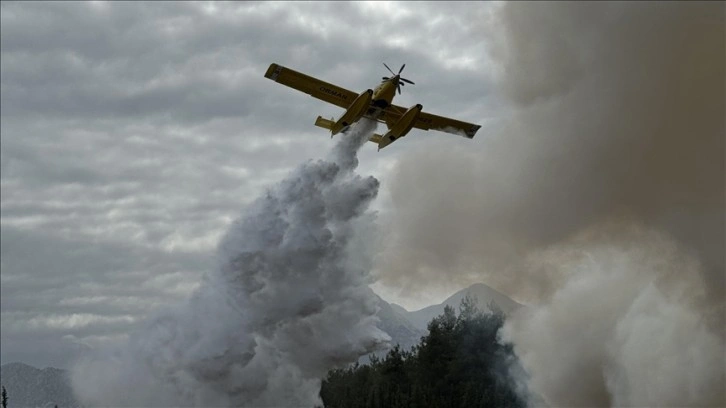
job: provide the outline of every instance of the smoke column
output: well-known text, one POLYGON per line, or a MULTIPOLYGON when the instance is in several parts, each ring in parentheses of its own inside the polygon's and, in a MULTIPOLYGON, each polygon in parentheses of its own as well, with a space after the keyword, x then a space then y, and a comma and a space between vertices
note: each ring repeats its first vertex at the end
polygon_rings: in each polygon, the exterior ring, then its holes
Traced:
POLYGON ((385 223, 391 230, 378 269, 382 283, 414 293, 426 285, 467 285, 482 281, 530 306, 522 314, 509 317, 506 333, 528 374, 530 387, 552 406, 726 406, 724 331, 726 286, 724 263, 724 111, 724 2, 506 2, 493 13, 484 7, 461 26, 471 27, 470 37, 490 40, 499 100, 505 107, 503 115, 485 124, 471 144, 439 144, 402 152, 387 184, 395 211, 385 223))
POLYGON ((159 312, 131 337, 127 344, 80 361, 72 371, 73 387, 80 401, 88 406, 312 406, 322 404, 319 395, 321 380, 329 369, 356 361, 358 357, 384 346, 390 338, 375 327, 376 301, 367 285, 369 264, 356 248, 356 231, 370 221, 365 213, 368 205, 377 196, 378 182, 374 177, 363 178, 353 172, 357 165, 356 152, 375 129, 375 123, 363 119, 345 135, 341 136, 327 159, 305 163, 248 207, 242 217, 233 224, 219 245, 219 267, 206 275, 200 287, 185 304, 159 312))

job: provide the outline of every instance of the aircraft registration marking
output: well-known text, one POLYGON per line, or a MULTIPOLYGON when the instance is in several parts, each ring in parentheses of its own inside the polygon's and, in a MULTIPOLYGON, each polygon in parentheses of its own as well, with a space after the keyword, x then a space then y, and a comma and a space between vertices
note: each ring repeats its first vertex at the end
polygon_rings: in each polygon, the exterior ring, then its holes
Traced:
POLYGON ((319 89, 322 92, 338 97, 344 100, 347 100, 347 95, 341 94, 341 93, 323 86, 320 86, 319 89))

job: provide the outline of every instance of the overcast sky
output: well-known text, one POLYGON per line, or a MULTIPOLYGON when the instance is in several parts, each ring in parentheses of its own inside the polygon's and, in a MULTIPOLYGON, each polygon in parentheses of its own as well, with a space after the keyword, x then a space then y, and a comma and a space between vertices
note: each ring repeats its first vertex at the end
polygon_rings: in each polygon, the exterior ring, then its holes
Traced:
POLYGON ((1 246, 1 361, 66 367, 82 350, 121 340, 154 309, 187 299, 207 271, 214 270, 217 242, 246 205, 304 161, 324 156, 333 145, 327 132, 313 125, 317 116, 340 117, 342 110, 264 78, 267 67, 274 62, 357 92, 376 86, 387 72, 382 62, 396 69, 405 63, 404 76, 417 84, 405 86, 395 103, 482 125, 474 139, 417 130, 378 153, 372 142, 360 151, 358 173, 378 177, 381 191, 371 207, 377 212, 378 239, 360 250, 374 250, 373 288, 384 298, 413 310, 440 301, 460 288, 482 281, 551 318, 512 320, 510 334, 538 389, 553 406, 580 405, 686 406, 691 401, 722 401, 724 330, 726 299, 724 204, 724 3, 714 2, 431 2, 373 3, 11 2, 0 2, 1 73, 0 104, 1 246), (630 390, 659 396, 697 394, 687 398, 637 399, 608 389, 613 383, 603 369, 628 366, 643 373, 617 373, 630 390), (715 400, 698 390, 673 387, 669 378, 696 373, 713 380, 715 400), (704 367, 683 366, 692 362, 669 359, 687 346, 702 351, 704 367), (589 351, 594 358, 549 361, 572 350, 589 351), (657 392, 631 379, 666 380, 657 392), (568 381, 546 382, 557 365, 568 381), (639 348, 615 353, 622 344, 639 348), (575 388, 586 377, 593 386, 575 388), (676 376, 651 376, 666 371, 676 376))
MULTIPOLYGON (((406 62, 404 76, 416 82, 395 100, 405 106, 422 103, 425 111, 484 125, 473 141, 442 133, 414 131, 403 140, 379 152, 372 143, 361 151, 359 172, 376 176, 381 182, 381 193, 373 207, 382 214, 392 211, 387 187, 388 171, 414 147, 434 148, 453 142, 466 147, 485 144, 488 120, 497 114, 499 104, 491 96, 492 70, 487 58, 487 36, 478 27, 490 18, 490 3, 457 3, 241 2, 237 3, 109 2, 1 2, 2 72, 1 109, 2 259, 2 363, 21 361, 40 366, 65 366, 80 350, 120 338, 155 307, 186 298, 213 263, 217 240, 246 204, 302 161, 323 156, 331 146, 327 132, 313 126, 316 116, 338 117, 343 111, 262 77, 270 63, 275 62, 358 92, 375 86, 386 73, 383 62, 396 69, 406 62)), ((398 290, 379 287, 384 296, 413 308, 440 301, 456 288, 433 285, 416 297, 397 297, 398 290)))

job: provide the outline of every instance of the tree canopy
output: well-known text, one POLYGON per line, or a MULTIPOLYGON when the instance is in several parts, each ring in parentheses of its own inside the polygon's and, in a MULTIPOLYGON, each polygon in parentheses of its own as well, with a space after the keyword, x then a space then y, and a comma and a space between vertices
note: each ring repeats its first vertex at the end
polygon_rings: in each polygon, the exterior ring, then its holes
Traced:
POLYGON ((462 300, 458 317, 452 307, 447 306, 442 314, 432 320, 428 325, 429 333, 421 338, 420 342, 409 351, 403 350, 397 345, 390 350, 384 358, 372 357, 369 365, 356 364, 346 368, 331 370, 322 384, 321 397, 326 407, 336 408, 341 407, 359 408, 398 407, 523 407, 527 404, 516 391, 510 368, 519 364, 511 344, 502 343, 497 337, 506 317, 493 303, 486 312, 479 310, 474 299, 468 297, 462 300))

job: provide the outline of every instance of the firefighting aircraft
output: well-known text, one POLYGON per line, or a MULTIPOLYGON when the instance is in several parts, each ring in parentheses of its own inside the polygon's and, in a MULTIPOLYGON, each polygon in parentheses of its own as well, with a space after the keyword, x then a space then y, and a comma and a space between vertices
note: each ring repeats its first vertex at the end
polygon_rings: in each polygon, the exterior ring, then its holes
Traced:
POLYGON ((421 103, 407 108, 391 104, 397 90, 399 94, 404 83, 413 84, 415 83, 400 76, 405 64, 395 74, 384 62, 384 65, 394 76, 382 78, 382 82, 373 90, 369 89, 358 94, 354 92, 273 63, 265 73, 265 77, 308 94, 313 97, 340 107, 347 110, 337 121, 325 119, 318 115, 315 125, 331 131, 331 137, 341 132, 345 132, 363 116, 387 124, 388 132, 384 135, 374 134, 369 140, 378 144, 379 150, 404 136, 413 128, 428 130, 436 130, 466 137, 472 139, 481 126, 423 112, 421 103))

